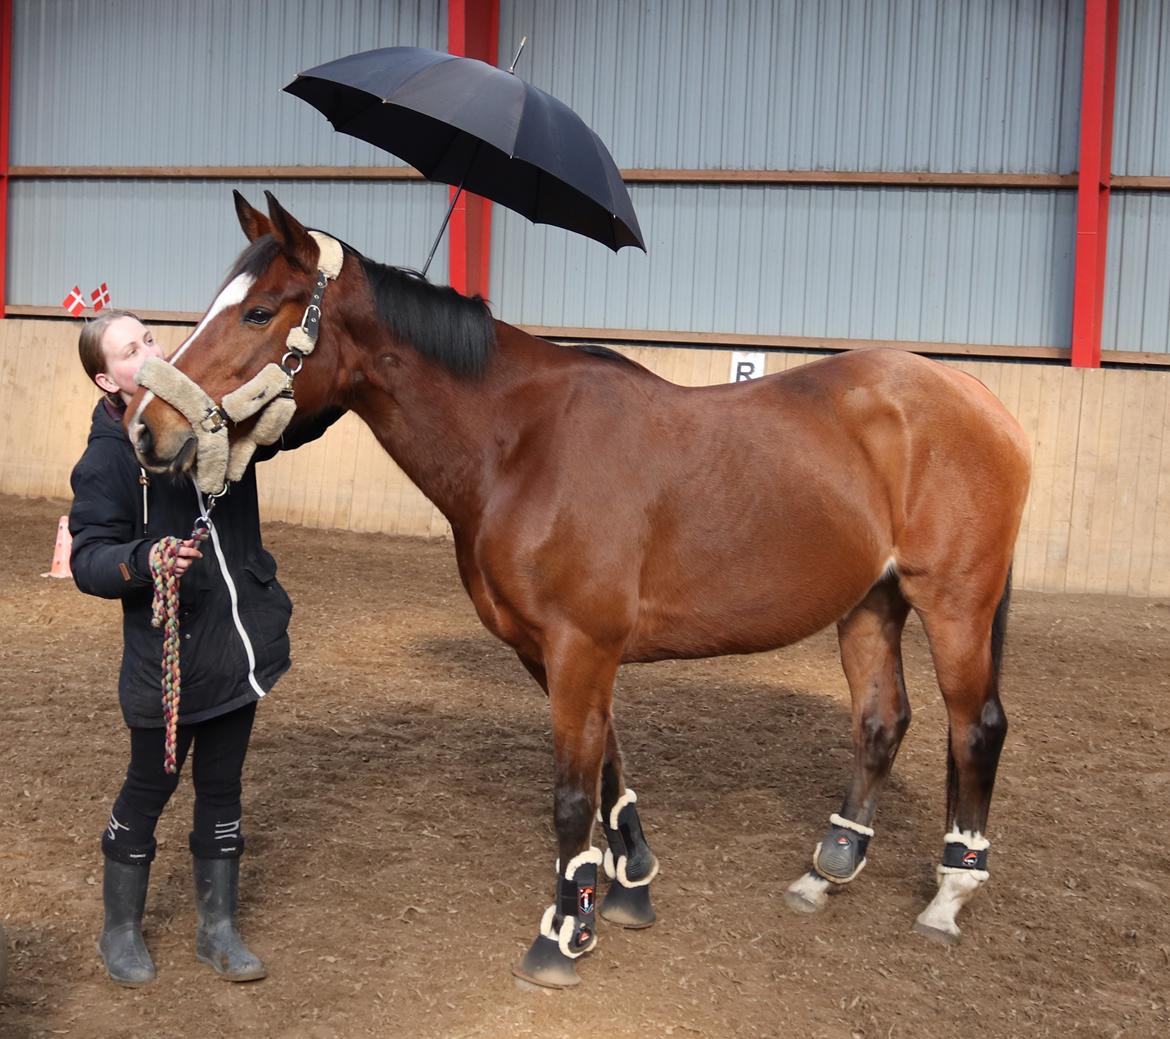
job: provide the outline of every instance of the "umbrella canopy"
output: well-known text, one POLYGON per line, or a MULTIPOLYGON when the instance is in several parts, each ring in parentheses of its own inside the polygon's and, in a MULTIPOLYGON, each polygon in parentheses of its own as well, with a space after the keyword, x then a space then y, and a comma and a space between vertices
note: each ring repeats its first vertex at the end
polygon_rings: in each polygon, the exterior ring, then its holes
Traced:
POLYGON ((323 64, 300 74, 284 90, 309 102, 327 117, 335 129, 369 142, 407 161, 429 179, 459 186, 499 203, 537 223, 552 224, 588 236, 616 251, 625 246, 645 247, 633 206, 614 160, 598 136, 567 105, 510 73, 480 61, 416 47, 392 47, 363 52, 323 64))

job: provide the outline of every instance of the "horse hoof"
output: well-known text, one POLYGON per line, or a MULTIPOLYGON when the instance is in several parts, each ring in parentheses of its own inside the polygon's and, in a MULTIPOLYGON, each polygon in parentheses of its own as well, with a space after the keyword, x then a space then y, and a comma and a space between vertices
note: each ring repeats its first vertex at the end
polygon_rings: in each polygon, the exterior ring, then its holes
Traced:
POLYGON ((650 927, 656 920, 656 914, 651 902, 649 885, 634 887, 627 887, 615 881, 611 884, 600 908, 600 914, 606 921, 628 929, 644 929, 650 927))
POLYGON ((520 987, 533 986, 543 989, 562 989, 574 987, 580 984, 574 960, 563 953, 557 942, 543 935, 538 935, 518 965, 511 970, 520 987))
POLYGON ((934 942, 949 946, 956 946, 960 943, 961 933, 957 926, 953 931, 940 928, 916 920, 912 928, 914 932, 934 942))
POLYGON ((786 889, 784 897, 786 905, 793 911, 803 914, 814 914, 824 909, 828 902, 828 882, 811 871, 797 879, 786 889))

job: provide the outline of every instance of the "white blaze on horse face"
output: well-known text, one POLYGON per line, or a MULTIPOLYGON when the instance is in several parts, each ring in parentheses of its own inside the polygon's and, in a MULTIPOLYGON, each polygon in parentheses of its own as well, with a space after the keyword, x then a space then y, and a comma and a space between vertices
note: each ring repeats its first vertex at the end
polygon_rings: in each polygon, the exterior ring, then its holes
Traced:
MULTIPOLYGON (((224 287, 192 333, 169 360, 172 365, 189 349, 199 335, 218 314, 228 307, 242 302, 248 291, 255 281, 255 276, 241 273, 224 287)), ((139 419, 144 409, 154 399, 155 393, 148 391, 133 418, 131 429, 137 429, 140 425, 139 419)))
POLYGON ((196 328, 170 360, 174 364, 190 347, 205 328, 218 314, 229 306, 242 302, 256 279, 252 275, 241 273, 225 286, 196 328))

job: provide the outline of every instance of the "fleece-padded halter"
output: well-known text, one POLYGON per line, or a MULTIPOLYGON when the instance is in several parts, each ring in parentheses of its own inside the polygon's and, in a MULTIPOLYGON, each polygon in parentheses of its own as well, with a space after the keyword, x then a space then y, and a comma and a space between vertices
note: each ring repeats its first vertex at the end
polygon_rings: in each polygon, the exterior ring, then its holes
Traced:
POLYGON ((141 368, 135 380, 178 410, 189 421, 197 439, 196 482, 202 492, 214 495, 242 477, 257 447, 275 442, 291 421, 296 407, 292 392, 293 380, 306 356, 313 352, 319 332, 322 299, 327 282, 339 276, 344 258, 341 244, 324 233, 308 231, 319 247, 318 272, 314 293, 299 326, 292 328, 286 338, 287 350, 280 363, 269 363, 254 377, 224 397, 219 407, 199 385, 167 362, 152 357, 141 368), (253 428, 229 446, 226 422, 240 423, 261 411, 253 428))

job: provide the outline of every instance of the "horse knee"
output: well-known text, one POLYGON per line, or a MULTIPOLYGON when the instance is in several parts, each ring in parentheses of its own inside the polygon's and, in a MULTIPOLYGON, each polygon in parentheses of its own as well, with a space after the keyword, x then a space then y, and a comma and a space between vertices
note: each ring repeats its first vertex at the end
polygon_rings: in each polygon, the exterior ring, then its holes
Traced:
POLYGON ((862 721, 860 734, 862 750, 866 767, 872 770, 881 770, 891 762, 910 723, 911 715, 909 704, 903 704, 894 715, 872 714, 862 721))

